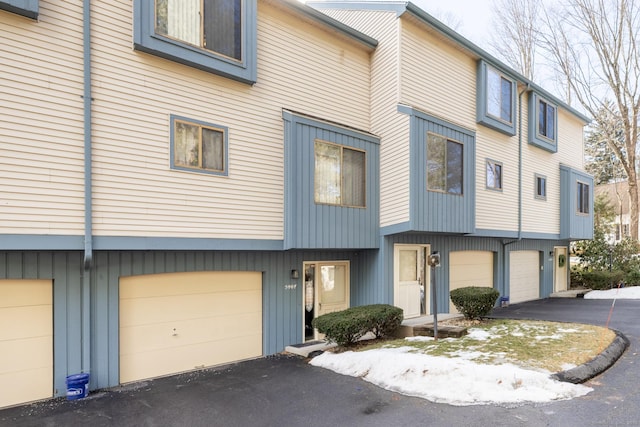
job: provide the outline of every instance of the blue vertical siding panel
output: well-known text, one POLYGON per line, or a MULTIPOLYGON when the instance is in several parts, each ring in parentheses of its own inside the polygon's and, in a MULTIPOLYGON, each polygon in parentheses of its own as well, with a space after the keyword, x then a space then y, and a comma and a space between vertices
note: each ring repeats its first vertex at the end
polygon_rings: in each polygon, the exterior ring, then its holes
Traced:
POLYGON ((594 227, 594 214, 593 210, 594 198, 594 184, 593 177, 584 172, 572 168, 564 165, 560 165, 560 171, 561 187, 560 192, 561 196, 560 215, 560 238, 565 239, 577 240, 584 239, 592 239, 594 227), (589 215, 578 214, 577 210, 577 182, 579 181, 589 185, 589 215))
POLYGON ((298 249, 376 248, 378 243, 379 203, 379 139, 366 133, 341 127, 313 119, 286 112, 282 114, 285 121, 285 226, 284 249, 300 248, 298 249), (314 198, 314 144, 317 139, 366 151, 366 208, 356 208, 316 204, 314 198))

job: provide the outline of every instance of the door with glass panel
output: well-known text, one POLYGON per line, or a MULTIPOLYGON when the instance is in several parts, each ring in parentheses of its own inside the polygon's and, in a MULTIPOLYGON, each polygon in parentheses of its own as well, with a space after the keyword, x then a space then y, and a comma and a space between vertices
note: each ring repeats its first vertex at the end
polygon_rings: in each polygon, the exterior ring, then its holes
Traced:
POLYGON ((349 283, 349 262, 345 261, 339 261, 335 262, 304 262, 305 282, 303 295, 304 301, 303 305, 304 317, 304 337, 305 341, 317 339, 323 338, 312 326, 311 322, 314 318, 324 314, 343 310, 349 308, 349 300, 350 296, 349 283))
POLYGON ((403 309, 404 318, 407 319, 417 317, 421 315, 428 314, 429 301, 428 297, 429 293, 429 271, 425 267, 425 253, 429 253, 429 245, 408 245, 398 244, 394 246, 394 305, 403 309))

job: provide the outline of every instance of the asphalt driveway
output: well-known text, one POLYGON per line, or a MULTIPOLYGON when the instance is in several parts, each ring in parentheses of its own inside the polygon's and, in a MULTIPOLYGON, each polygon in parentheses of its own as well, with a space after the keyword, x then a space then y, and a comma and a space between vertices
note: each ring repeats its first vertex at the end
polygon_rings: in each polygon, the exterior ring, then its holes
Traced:
MULTIPOLYGON (((613 367, 585 384, 595 389, 585 397, 567 401, 506 407, 492 405, 459 407, 435 403, 386 391, 357 378, 342 376, 327 370, 310 366, 302 358, 280 355, 203 371, 159 379, 92 393, 87 398, 75 401, 57 399, 0 411, 0 426, 282 426, 530 426, 636 426, 640 424, 640 366, 638 359, 640 328, 640 300, 618 300, 615 304, 609 326, 624 333, 630 342, 630 347, 613 367)), ((611 300, 545 299, 494 310, 495 317, 565 321, 605 325, 612 305, 611 300)))

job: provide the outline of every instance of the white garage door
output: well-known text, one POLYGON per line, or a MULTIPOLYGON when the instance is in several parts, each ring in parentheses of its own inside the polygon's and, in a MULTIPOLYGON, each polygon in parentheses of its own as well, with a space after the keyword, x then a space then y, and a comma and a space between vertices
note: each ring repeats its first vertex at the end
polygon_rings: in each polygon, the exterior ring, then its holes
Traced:
POLYGON ((8 406, 53 397, 53 325, 52 302, 52 282, 48 280, 0 280, 0 407, 8 406))
POLYGON ((539 251, 512 251, 510 254, 510 273, 509 278, 510 290, 509 295, 510 303, 515 303, 539 299, 540 275, 539 251))
POLYGON ((120 279, 120 383, 172 374, 262 356, 262 272, 191 272, 124 277, 120 279))
MULTIPOLYGON (((458 289, 458 288, 471 286, 484 287, 493 287, 494 278, 493 267, 494 260, 492 251, 458 251, 450 253, 449 290, 458 289)), ((450 304, 450 313, 459 313, 449 298, 450 304)))

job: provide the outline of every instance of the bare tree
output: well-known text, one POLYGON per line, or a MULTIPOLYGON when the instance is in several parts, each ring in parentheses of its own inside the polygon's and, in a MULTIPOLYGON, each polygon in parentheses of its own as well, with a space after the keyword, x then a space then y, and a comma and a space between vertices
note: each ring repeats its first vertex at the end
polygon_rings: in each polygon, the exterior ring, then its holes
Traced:
POLYGON ((495 54, 516 70, 532 81, 534 77, 536 47, 539 37, 538 31, 541 11, 541 0, 499 0, 493 4, 493 31, 488 42, 495 54))
POLYGON ((553 59, 558 71, 564 76, 568 91, 593 118, 601 114, 608 114, 614 122, 619 120, 623 130, 622 139, 611 138, 608 142, 609 147, 620 161, 628 182, 630 209, 630 231, 633 239, 638 239, 638 222, 639 218, 636 156, 638 145, 638 124, 640 109, 640 57, 637 44, 640 30, 640 16, 638 3, 633 0, 566 0, 563 10, 544 14, 545 26, 544 45, 553 59))

